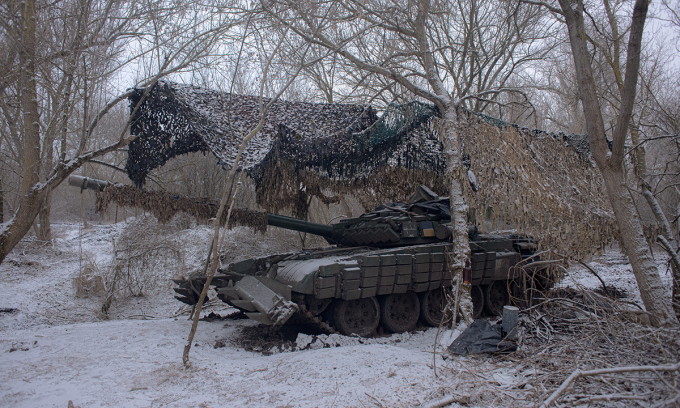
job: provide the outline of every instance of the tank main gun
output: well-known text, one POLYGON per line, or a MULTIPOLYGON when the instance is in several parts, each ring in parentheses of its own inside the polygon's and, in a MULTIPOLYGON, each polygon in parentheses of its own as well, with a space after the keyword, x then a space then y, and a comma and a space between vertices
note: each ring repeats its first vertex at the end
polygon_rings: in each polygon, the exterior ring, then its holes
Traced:
POLYGON ((81 191, 85 189, 93 190, 98 191, 103 191, 106 186, 113 183, 102 180, 86 177, 75 175, 70 175, 68 179, 68 185, 81 188, 81 191))
POLYGON ((333 240, 334 234, 335 234, 333 226, 311 222, 291 217, 267 213, 267 221, 268 225, 274 226, 282 228, 321 236, 329 240, 333 240))

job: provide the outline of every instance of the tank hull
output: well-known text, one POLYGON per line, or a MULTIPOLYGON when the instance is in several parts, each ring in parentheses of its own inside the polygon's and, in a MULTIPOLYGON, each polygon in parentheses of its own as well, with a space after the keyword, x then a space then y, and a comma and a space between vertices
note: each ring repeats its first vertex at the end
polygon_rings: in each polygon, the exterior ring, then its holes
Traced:
MULTIPOLYGON (((230 264, 219 272, 212 282, 221 300, 243 311, 250 317, 264 324, 283 325, 293 314, 298 313, 316 322, 322 329, 363 336, 370 335, 378 324, 390 331, 402 332, 412 329, 419 322, 424 325, 437 325, 442 320, 447 290, 453 284, 450 264, 452 243, 435 243, 430 244, 381 249, 359 248, 339 248, 282 254, 230 264), (264 291, 253 287, 252 278, 270 290, 264 291)), ((474 317, 485 315, 500 315, 503 305, 511 304, 513 296, 521 298, 526 291, 526 276, 533 278, 531 285, 545 287, 553 284, 548 268, 534 257, 536 246, 532 240, 516 236, 479 235, 471 244, 471 271, 473 300, 475 304, 474 317)), ((204 276, 196 276, 178 282, 178 299, 189 304, 195 303, 205 280, 204 276)))

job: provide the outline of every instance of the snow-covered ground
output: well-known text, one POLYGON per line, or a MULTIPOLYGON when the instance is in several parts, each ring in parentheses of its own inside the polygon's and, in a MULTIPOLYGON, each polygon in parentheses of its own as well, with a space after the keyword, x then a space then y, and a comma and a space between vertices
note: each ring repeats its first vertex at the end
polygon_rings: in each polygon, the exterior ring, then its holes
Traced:
MULTIPOLYGON (((76 297, 73 282, 84 266, 103 271, 111 261, 113 244, 129 224, 121 223, 114 225, 94 225, 83 231, 75 224, 55 224, 55 240, 49 244, 39 244, 29 239, 24 240, 0 266, 0 407, 66 407, 69 401, 80 407, 209 407, 220 406, 287 407, 373 406, 396 407, 424 406, 446 395, 453 381, 471 381, 467 389, 475 404, 485 406, 498 396, 476 394, 474 382, 490 381, 502 385, 516 380, 514 370, 503 364, 495 365, 486 357, 449 358, 440 347, 448 345, 461 329, 439 333, 439 346, 434 347, 437 330, 431 329, 371 339, 358 339, 335 335, 314 337, 300 333, 296 339, 298 351, 274 350, 270 355, 248 350, 243 339, 256 332, 254 321, 221 319, 200 322, 191 354, 191 368, 185 369, 182 364, 182 353, 191 325, 186 307, 174 300, 171 284, 163 278, 143 296, 121 299, 113 304, 107 320, 101 320, 101 297, 76 297), (466 366, 486 364, 483 374, 466 375, 466 366)), ((269 234, 264 238, 255 236, 249 230, 237 229, 229 232, 230 254, 243 258, 286 249, 286 238, 269 234)), ((614 251, 589 264, 609 284, 626 291, 633 302, 640 298, 624 256, 614 251)), ((184 249, 184 272, 199 266, 212 233, 207 227, 195 227, 174 233, 184 249)), ((567 281, 595 289, 600 282, 584 268, 573 267, 567 281)), ((211 302, 204 315, 214 312, 224 315, 230 313, 222 304, 211 302)), ((664 279, 670 279, 662 266, 664 279)))

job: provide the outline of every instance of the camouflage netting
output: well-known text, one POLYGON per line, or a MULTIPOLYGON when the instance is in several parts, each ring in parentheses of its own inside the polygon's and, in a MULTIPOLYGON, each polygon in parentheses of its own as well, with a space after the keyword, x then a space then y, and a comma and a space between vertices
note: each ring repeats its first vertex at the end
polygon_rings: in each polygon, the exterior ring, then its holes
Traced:
MULTIPOLYGON (((178 213, 183 212, 191 215, 200 220, 207 220, 216 217, 220 202, 206 198, 200 198, 186 197, 158 191, 146 191, 128 185, 118 184, 107 185, 103 192, 97 192, 96 201, 96 211, 105 213, 113 202, 121 206, 140 208, 151 213, 162 223, 166 223, 178 213)), ((229 227, 240 226, 250 227, 259 232, 265 232, 267 228, 267 218, 266 213, 246 209, 234 208, 229 221, 229 227)), ((222 226, 226 221, 227 213, 225 210, 221 218, 222 226)))
MULTIPOLYGON (((246 146, 239 167, 253 177, 258 184, 269 166, 280 161, 295 163, 295 169, 311 169, 329 178, 341 179, 366 177, 391 160, 405 168, 441 171, 445 164, 440 145, 436 138, 421 141, 431 135, 427 132, 415 133, 409 132, 425 123, 435 113, 432 107, 418 103, 392 107, 379 121, 374 109, 367 105, 321 104, 278 101, 271 106, 262 129, 246 146)), ((152 89, 134 114, 131 133, 138 136, 130 145, 126 170, 130 178, 138 187, 142 187, 149 172, 178 155, 199 151, 211 151, 224 168, 232 168, 241 141, 259 121, 259 99, 255 97, 223 93, 187 85, 161 82, 152 89)), ((131 109, 138 104, 146 90, 140 88, 129 98, 131 109)))
MULTIPOLYGON (((352 194, 369 211, 382 202, 404 201, 420 183, 430 186, 438 195, 448 195, 445 156, 438 132, 440 119, 436 108, 418 102, 391 106, 380 116, 368 105, 318 104, 278 101, 273 104, 263 128, 247 146, 239 168, 255 179, 257 203, 269 212, 290 209, 294 216, 306 218, 313 196, 327 204, 338 202, 345 194, 352 194)), ((616 233, 600 175, 591 161, 587 137, 549 133, 523 128, 459 108, 458 132, 461 137, 465 167, 453 173, 463 181, 467 204, 476 210, 477 221, 484 230, 510 226, 541 239, 545 247, 553 248, 569 256, 586 257, 610 242, 616 233), (476 179, 474 188, 467 180, 476 179)), ((150 171, 178 155, 197 151, 212 152, 224 168, 232 167, 241 140, 259 121, 259 101, 255 97, 227 94, 186 85, 162 82, 154 87, 135 113, 131 132, 139 137, 130 144, 126 171, 135 184, 141 187, 150 171)), ((165 219, 184 205, 190 214, 208 212, 196 209, 197 198, 180 205, 169 199, 146 206, 153 212, 169 212, 160 216, 165 219)), ((108 200, 134 202, 130 192, 116 192, 108 200)), ((145 90, 140 88, 130 99, 131 109, 139 102, 145 90)))
POLYGON ((551 248, 567 256, 583 259, 601 250, 613 240, 617 233, 613 216, 600 173, 591 160, 587 138, 573 135, 555 134, 533 129, 522 128, 487 116, 459 109, 458 113, 460 134, 463 140, 463 156, 469 158, 462 172, 470 172, 476 180, 476 192, 469 183, 463 183, 468 205, 476 210, 478 224, 485 230, 489 231, 503 225, 513 225, 519 232, 539 238, 543 248, 551 248))

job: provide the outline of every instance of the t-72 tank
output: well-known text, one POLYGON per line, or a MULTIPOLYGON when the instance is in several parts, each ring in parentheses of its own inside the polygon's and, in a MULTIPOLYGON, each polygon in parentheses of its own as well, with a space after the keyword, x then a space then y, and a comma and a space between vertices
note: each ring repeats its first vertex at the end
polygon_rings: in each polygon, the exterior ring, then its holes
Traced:
MULTIPOLYGON (((313 322, 325 330, 349 335, 368 336, 380 325, 388 331, 399 333, 413 329, 419 323, 435 327, 441 321, 446 300, 445 291, 453 283, 449 265, 452 251, 449 200, 439 198, 427 188, 421 187, 408 204, 392 203, 380 206, 374 211, 330 225, 318 224, 280 215, 268 214, 268 225, 320 235, 336 247, 275 255, 233 263, 218 271, 211 283, 221 300, 245 312, 248 317, 268 325, 281 325, 296 313, 313 322)), ((545 274, 539 266, 530 268, 537 245, 532 239, 515 235, 479 234, 470 229, 471 259, 468 266, 471 278, 474 315, 501 315, 503 306, 510 303, 509 292, 517 292, 520 270, 533 270, 529 275, 534 278, 545 274), (528 268, 515 268, 519 263, 528 264, 528 268)), ((196 303, 207 277, 196 275, 175 281, 178 300, 191 305, 196 303)), ((541 287, 549 285, 544 275, 541 287)))
MULTIPOLYGON (((349 335, 369 336, 380 325, 389 331, 398 333, 410 330, 419 322, 433 327, 440 323, 446 301, 445 290, 451 286, 452 278, 449 266, 452 252, 449 199, 441 199, 422 185, 406 203, 383 204, 374 211, 330 225, 319 224, 280 215, 266 214, 269 225, 323 236, 334 247, 274 255, 232 263, 218 270, 211 283, 221 300, 243 311, 250 318, 268 325, 282 325, 296 313, 324 330, 349 335)), ((553 282, 543 262, 536 262, 536 244, 532 239, 515 235, 478 234, 473 227, 469 230, 471 258, 466 268, 471 277, 474 318, 484 314, 501 316, 503 306, 510 303, 510 294, 524 298, 524 287, 547 289, 553 282)), ((206 276, 195 274, 188 278, 175 280, 177 299, 191 305, 195 304, 206 280, 206 276)), ((70 175, 69 184, 84 189, 103 190, 109 182, 70 175)))

